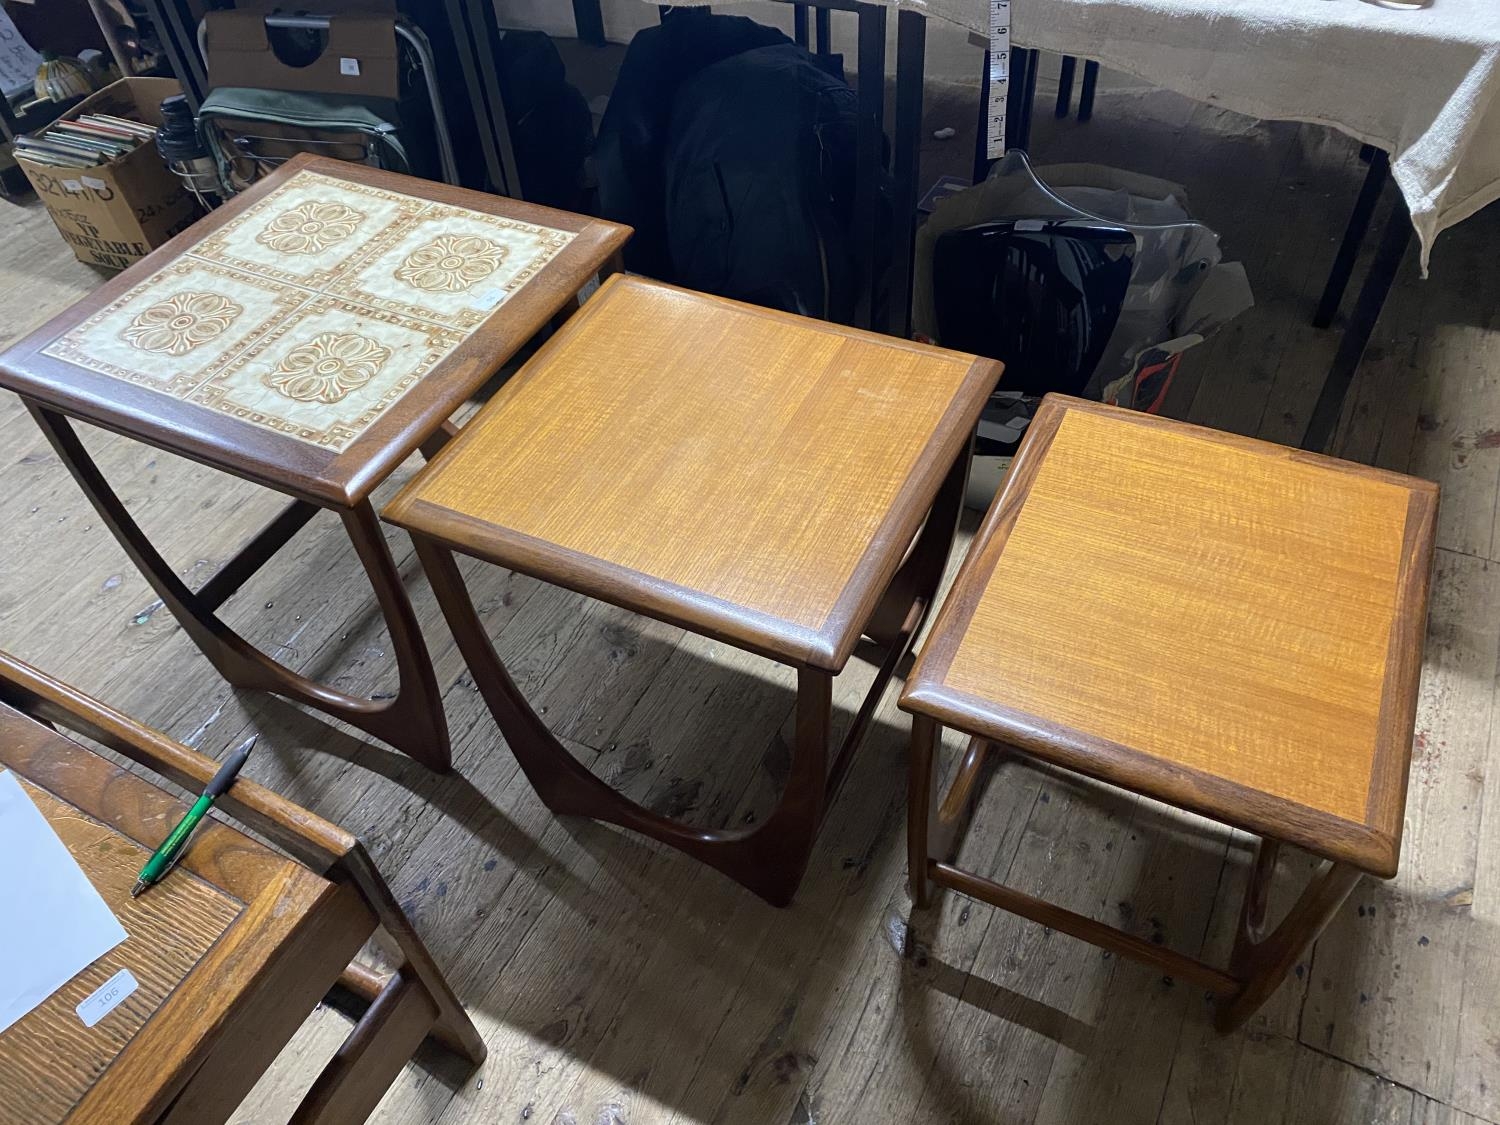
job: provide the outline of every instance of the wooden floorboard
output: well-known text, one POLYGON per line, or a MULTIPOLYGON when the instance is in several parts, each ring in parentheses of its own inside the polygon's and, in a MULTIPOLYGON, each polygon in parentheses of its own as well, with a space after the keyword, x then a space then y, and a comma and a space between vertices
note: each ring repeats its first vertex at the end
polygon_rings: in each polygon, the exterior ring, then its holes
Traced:
MULTIPOLYGON (((231 692, 187 640, 97 520, 13 396, 0 398, 0 645, 212 753, 260 729, 251 775, 360 833, 472 1013, 492 1052, 483 1070, 466 1078, 438 1053, 408 1066, 373 1118, 392 1125, 607 1125, 981 1123, 1494 1125, 1500 1121, 1500 547, 1495 523, 1500 486, 1500 214, 1482 213, 1439 240, 1427 281, 1407 258, 1336 437, 1342 453, 1441 483, 1440 543, 1402 870, 1391 883, 1365 883, 1284 986, 1240 1033, 1218 1036, 1207 996, 1132 963, 951 894, 914 913, 904 885, 905 722, 888 697, 829 820, 796 903, 779 912, 683 857, 604 826, 556 821, 536 799, 495 730, 401 532, 388 535, 429 641, 453 736, 456 773, 438 778, 396 753, 287 704, 231 692)), ((1168 412, 1284 442, 1298 437, 1338 338, 1308 321, 1362 174, 1355 144, 1312 125, 1257 123, 1132 82, 1106 79, 1091 124, 1036 119, 1036 163, 1096 160, 1171 179, 1249 273, 1257 306, 1185 360, 1168 412)), ((517 679, 584 763, 641 801, 707 825, 749 824, 769 813, 788 764, 793 679, 785 669, 496 568, 464 562, 481 618, 517 679)), ((964 864, 1190 953, 1224 958, 1249 865, 1249 838, 1094 785, 1007 761, 991 777, 963 853, 964 864)), ((393 690, 386 632, 336 520, 316 519, 224 611, 251 638, 350 692, 393 690)), ((209 577, 281 503, 249 485, 114 436, 89 430, 85 441, 180 574, 195 584, 209 577)), ((0 205, 0 346, 95 287, 102 275, 74 260, 38 206, 0 205)), ((281 1122, 350 1024, 320 1008, 237 1115, 239 1125, 281 1122)), ((923 178, 966 170, 973 90, 929 86, 923 178)), ((1308 856, 1288 850, 1279 865, 1276 904, 1287 903, 1313 868, 1308 856)), ((840 724, 849 722, 871 671, 857 661, 835 691, 840 724)), ((951 771, 963 745, 947 735, 941 761, 951 771)))

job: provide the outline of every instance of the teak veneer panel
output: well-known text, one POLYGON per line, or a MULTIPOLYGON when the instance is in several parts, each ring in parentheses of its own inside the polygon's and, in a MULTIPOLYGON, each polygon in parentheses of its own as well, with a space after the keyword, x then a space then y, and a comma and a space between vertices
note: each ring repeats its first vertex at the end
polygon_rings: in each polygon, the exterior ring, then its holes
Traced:
POLYGON ((1401 823, 1437 489, 1423 482, 1246 439, 1054 397, 1042 408, 1002 495, 991 510, 907 691, 914 706, 965 730, 1012 742, 1041 757, 1235 824, 1260 830, 1382 874, 1393 873, 1401 823))
POLYGON ((474 555, 792 661, 841 668, 870 609, 918 527, 934 489, 966 439, 999 373, 999 364, 617 275, 525 366, 385 512, 387 518, 474 555))

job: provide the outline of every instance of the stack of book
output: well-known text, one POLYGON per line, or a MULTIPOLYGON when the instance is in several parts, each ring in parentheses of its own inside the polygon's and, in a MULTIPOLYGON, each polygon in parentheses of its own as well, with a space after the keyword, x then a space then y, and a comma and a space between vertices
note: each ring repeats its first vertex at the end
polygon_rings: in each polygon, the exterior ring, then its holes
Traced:
POLYGON ((14 153, 34 163, 57 167, 76 168, 107 164, 132 151, 142 144, 153 140, 156 134, 155 126, 106 114, 94 113, 71 119, 56 121, 36 134, 17 138, 14 143, 14 153))

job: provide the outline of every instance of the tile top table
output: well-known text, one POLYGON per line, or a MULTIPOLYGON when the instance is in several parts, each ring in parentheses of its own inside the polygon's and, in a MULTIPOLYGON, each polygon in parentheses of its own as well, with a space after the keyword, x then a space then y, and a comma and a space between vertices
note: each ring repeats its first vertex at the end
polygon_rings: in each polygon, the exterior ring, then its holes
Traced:
POLYGON ((384 517, 408 529, 481 691, 532 783, 552 810, 613 821, 664 841, 729 874, 775 903, 788 902, 805 867, 822 815, 888 681, 931 605, 956 524, 977 415, 1001 372, 995 362, 616 275, 386 508, 384 517), (454 561, 455 550, 651 616, 798 668, 797 735, 791 774, 778 809, 754 831, 718 831, 673 822, 625 799, 576 763, 520 696, 479 625, 454 561), (829 758, 831 684, 864 634, 886 650, 882 670, 837 754, 829 758))
POLYGON ((331 160, 298 157, 0 356, 0 385, 69 414, 156 443, 239 475, 263 475, 277 489, 348 506, 358 502, 576 294, 625 242, 628 227, 331 160))
POLYGON ((189 634, 231 683, 275 691, 344 719, 441 769, 448 761, 447 735, 421 636, 367 497, 413 451, 433 452, 447 437, 449 416, 614 259, 631 231, 620 225, 305 154, 293 159, 0 356, 0 385, 19 394, 102 516, 189 634), (390 628, 404 690, 385 705, 358 700, 299 676, 243 642, 213 612, 321 507, 338 511, 364 564, 390 628), (79 418, 286 493, 297 501, 198 592, 187 590, 124 510, 71 428, 68 418, 79 418))

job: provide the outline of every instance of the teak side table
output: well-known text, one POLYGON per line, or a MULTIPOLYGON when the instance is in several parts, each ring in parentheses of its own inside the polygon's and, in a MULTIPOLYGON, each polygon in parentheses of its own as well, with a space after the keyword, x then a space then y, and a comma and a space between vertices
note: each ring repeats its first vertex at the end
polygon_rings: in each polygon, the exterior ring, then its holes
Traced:
POLYGON ((1094 403, 1049 395, 1039 410, 908 680, 900 706, 913 713, 908 859, 913 900, 925 907, 936 883, 1151 965, 1217 994, 1220 1029, 1236 1028, 1270 996, 1365 873, 1388 878, 1397 872, 1432 558, 1437 487, 1429 482, 1094 403), (1260 838, 1228 968, 1221 969, 954 866, 954 846, 987 763, 1013 751, 1248 831, 1260 838), (1282 842, 1304 849, 1327 861, 1275 928, 1267 926, 1268 887, 1282 842), (973 736, 946 798, 934 809, 932 775, 941 723, 973 736))
POLYGON ((627 227, 338 161, 299 155, 0 356, 0 385, 18 394, 105 522, 183 628, 227 680, 240 687, 272 691, 339 718, 440 770, 451 762, 447 728, 424 642, 368 496, 414 450, 431 456, 453 430, 446 419, 615 257, 630 232, 627 227), (396 697, 383 702, 355 698, 300 675, 249 644, 217 617, 216 610, 323 508, 338 513, 369 577, 389 630, 401 683, 396 697), (148 540, 88 454, 68 419, 80 419, 287 494, 295 501, 195 592, 188 588, 148 540))
POLYGON ((383 515, 410 532, 451 629, 512 752, 549 809, 616 823, 662 841, 718 869, 777 905, 792 899, 825 812, 889 680, 932 604, 959 514, 973 428, 1001 367, 980 359, 616 275, 390 503, 383 515), (456 550, 794 666, 798 677, 794 758, 779 806, 754 830, 714 830, 667 819, 621 796, 574 759, 522 697, 481 627, 453 556, 456 550), (863 633, 886 649, 884 665, 840 748, 831 757, 831 685, 863 633))
POLYGON ((215 806, 282 850, 276 851, 215 816, 203 822, 174 870, 137 900, 129 892, 142 863, 187 810, 186 802, 60 733, 54 726, 83 734, 196 795, 219 764, 0 652, 0 769, 12 770, 126 930, 128 937, 0 1035, 0 1125, 209 1125, 227 1120, 314 1008, 337 983, 365 1011, 308 1092, 292 1120, 298 1125, 363 1122, 424 1038, 431 1037, 477 1066, 486 1053, 483 1041, 357 839, 244 777, 215 806), (74 1008, 123 969, 135 976, 137 989, 89 1028, 74 1008), (383 930, 400 962, 394 973, 384 977, 352 960, 376 929, 383 930))

